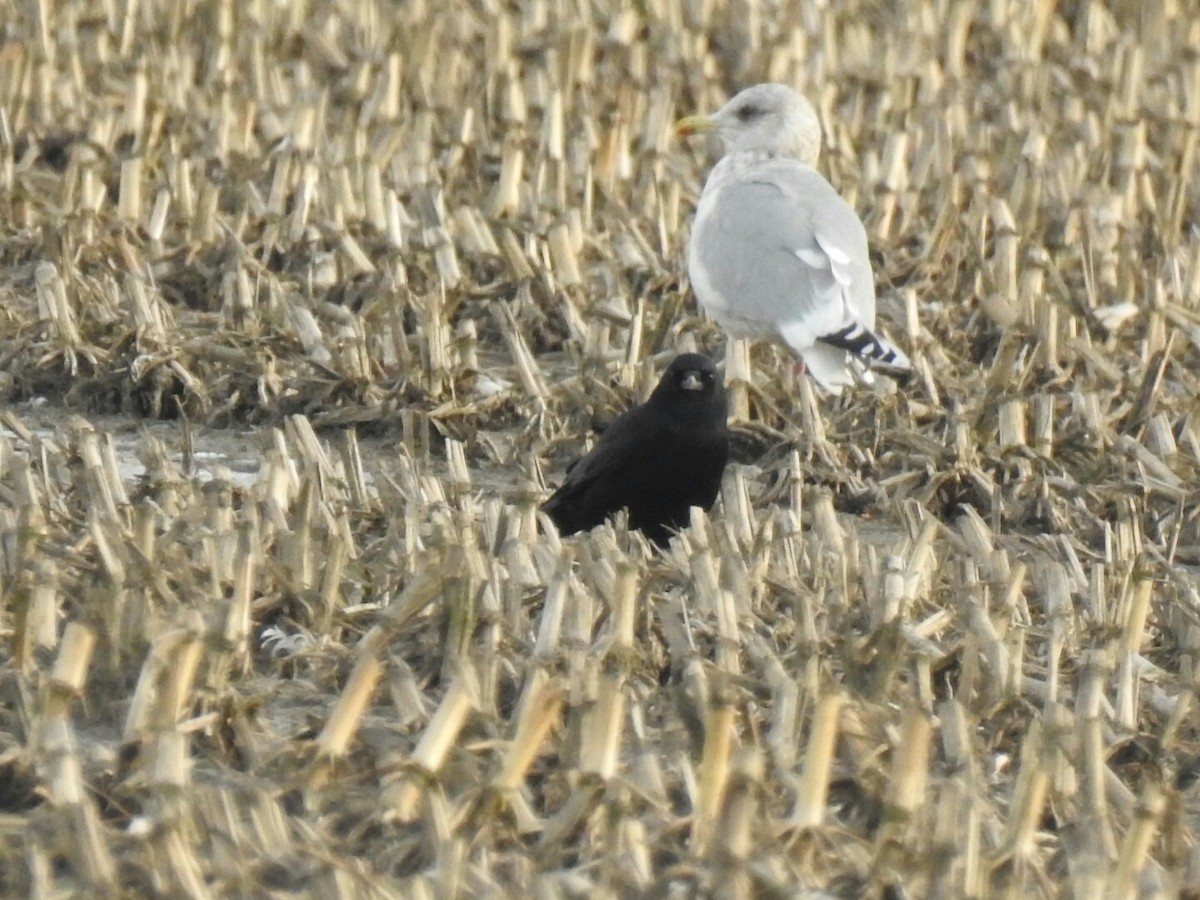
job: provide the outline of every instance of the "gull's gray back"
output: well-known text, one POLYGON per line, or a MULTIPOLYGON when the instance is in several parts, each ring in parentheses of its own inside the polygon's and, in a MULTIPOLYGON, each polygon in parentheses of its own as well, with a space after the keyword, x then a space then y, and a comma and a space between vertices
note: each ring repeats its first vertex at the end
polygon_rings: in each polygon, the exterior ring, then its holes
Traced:
POLYGON ((866 233, 856 213, 818 172, 807 166, 785 158, 759 162, 750 169, 731 166, 726 158, 713 170, 698 209, 689 248, 689 269, 697 296, 710 313, 728 329, 747 335, 778 335, 780 325, 800 323, 816 337, 841 328, 848 313, 870 328, 875 322, 875 297, 866 233))

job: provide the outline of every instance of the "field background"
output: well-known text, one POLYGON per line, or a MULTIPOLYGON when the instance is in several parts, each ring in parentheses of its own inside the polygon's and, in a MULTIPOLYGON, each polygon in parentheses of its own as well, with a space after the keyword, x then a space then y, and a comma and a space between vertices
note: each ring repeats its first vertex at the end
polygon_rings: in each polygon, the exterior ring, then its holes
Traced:
POLYGON ((1191 2, 760 2, 756 0, 312 2, 0 0, 0 892, 3 896, 324 897, 1194 897, 1200 894, 1200 732, 1195 695, 1200 634, 1197 401, 1200 354, 1200 18, 1191 2), (885 329, 913 356, 918 374, 905 388, 818 396, 773 347, 733 348, 728 361, 738 445, 718 506, 660 555, 620 525, 566 541, 541 533, 535 509, 594 427, 644 395, 673 354, 695 348, 723 358, 725 341, 687 293, 681 253, 710 148, 674 140, 670 123, 763 79, 789 82, 813 99, 828 132, 821 167, 868 224, 885 329))

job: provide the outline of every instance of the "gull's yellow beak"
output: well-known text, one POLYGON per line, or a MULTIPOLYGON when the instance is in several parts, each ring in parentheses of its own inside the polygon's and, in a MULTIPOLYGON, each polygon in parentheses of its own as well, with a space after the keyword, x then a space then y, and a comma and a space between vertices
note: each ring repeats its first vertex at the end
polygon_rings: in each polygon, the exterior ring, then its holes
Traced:
POLYGON ((707 115, 693 115, 681 119, 676 122, 674 128, 676 135, 684 137, 716 130, 719 126, 715 119, 707 115))

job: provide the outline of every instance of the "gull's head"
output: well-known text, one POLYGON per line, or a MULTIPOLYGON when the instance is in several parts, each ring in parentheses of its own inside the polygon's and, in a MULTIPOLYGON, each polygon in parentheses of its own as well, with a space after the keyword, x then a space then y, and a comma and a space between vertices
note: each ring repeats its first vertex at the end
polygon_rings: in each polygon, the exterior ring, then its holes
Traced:
POLYGON ((812 105, 800 94, 783 84, 769 83, 752 86, 738 93, 713 115, 689 116, 676 123, 676 133, 682 136, 713 131, 722 140, 726 153, 753 152, 792 158, 811 166, 815 164, 819 154, 822 137, 820 124, 812 105))

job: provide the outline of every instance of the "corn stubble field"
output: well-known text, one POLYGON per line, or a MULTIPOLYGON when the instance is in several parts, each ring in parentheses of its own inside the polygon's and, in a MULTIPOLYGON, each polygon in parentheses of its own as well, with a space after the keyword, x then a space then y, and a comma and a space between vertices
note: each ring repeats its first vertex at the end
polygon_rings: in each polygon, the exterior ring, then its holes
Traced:
POLYGON ((417 897, 492 896, 1176 897, 1200 894, 1200 725, 1193 689, 1200 649, 1197 363, 1200 358, 1200 21, 1184 2, 969 2, 788 4, 742 0, 618 2, 0 2, 0 631, 0 895, 417 897), (673 139, 671 122, 762 80, 787 81, 814 100, 828 131, 821 168, 861 214, 871 236, 883 324, 918 366, 905 388, 820 396, 773 347, 734 348, 728 363, 738 447, 717 507, 660 554, 621 524, 568 540, 544 533, 535 510, 594 426, 644 396, 675 352, 726 353, 722 334, 699 316, 682 275, 688 221, 712 154, 673 139), (249 429, 265 463, 250 484, 192 469, 196 429, 249 429), (142 479, 122 483, 111 438, 89 415, 176 423, 141 439, 142 479), (33 397, 69 411, 50 437, 25 423, 33 397))

